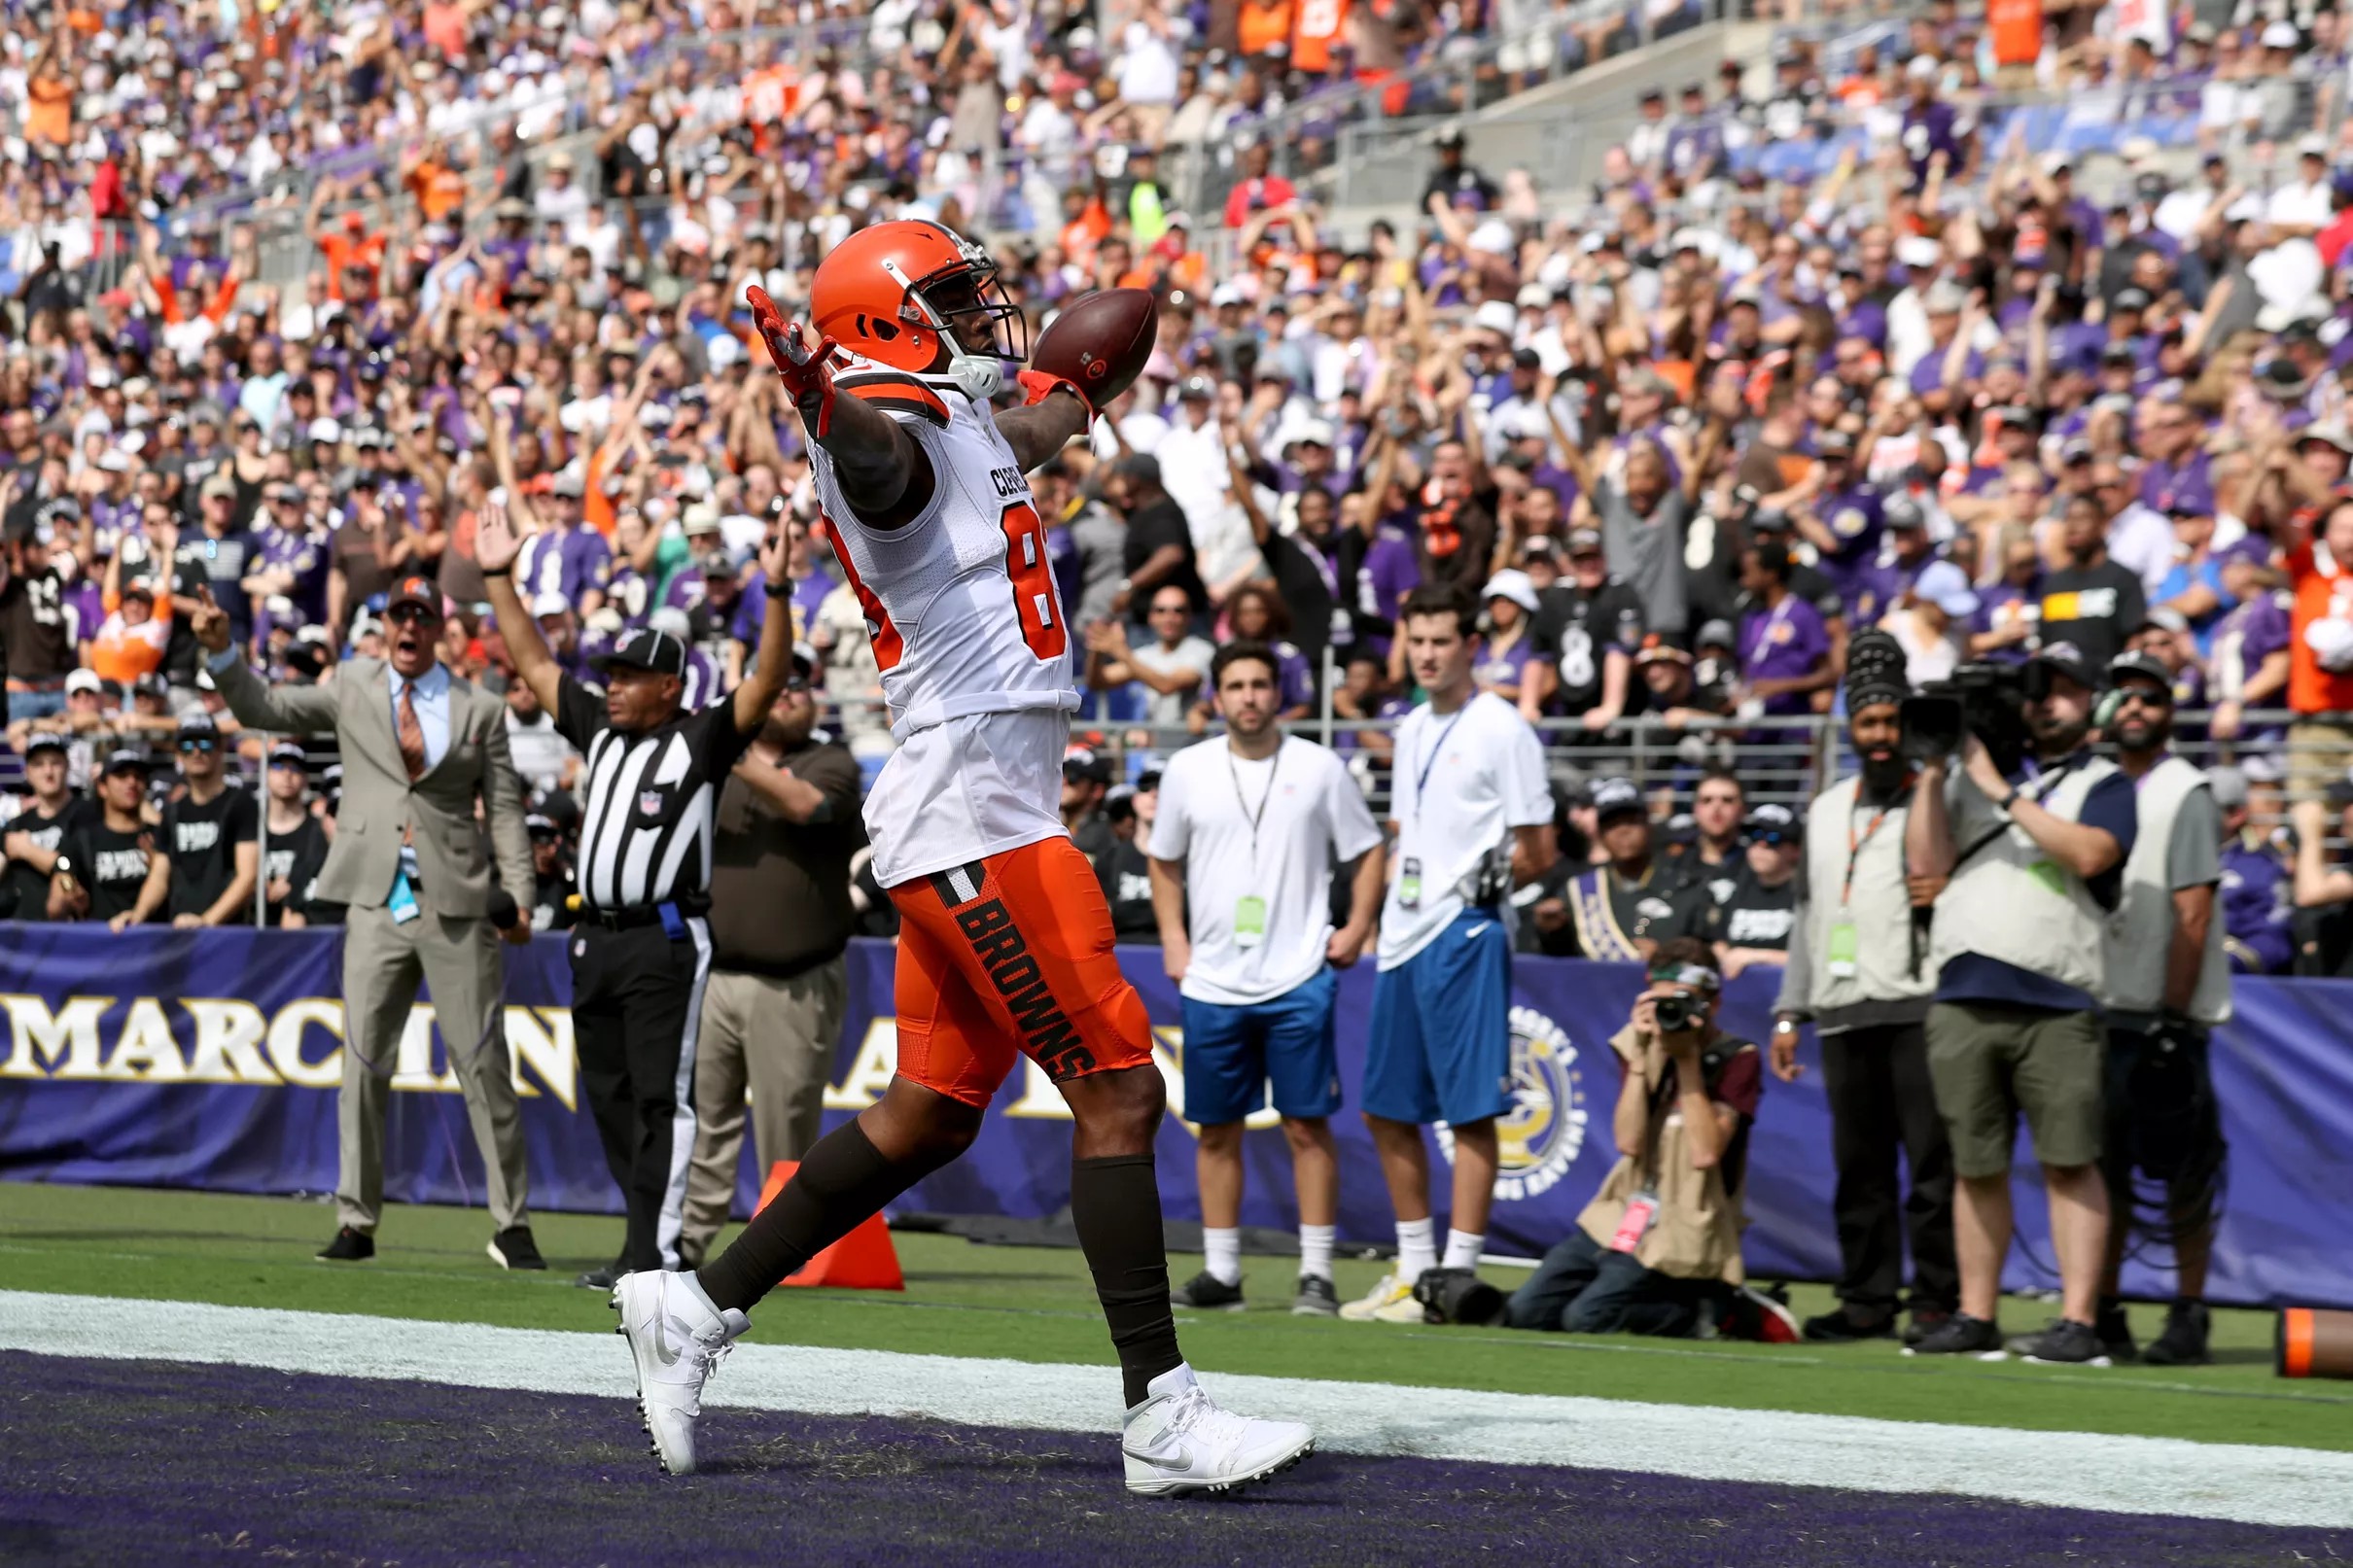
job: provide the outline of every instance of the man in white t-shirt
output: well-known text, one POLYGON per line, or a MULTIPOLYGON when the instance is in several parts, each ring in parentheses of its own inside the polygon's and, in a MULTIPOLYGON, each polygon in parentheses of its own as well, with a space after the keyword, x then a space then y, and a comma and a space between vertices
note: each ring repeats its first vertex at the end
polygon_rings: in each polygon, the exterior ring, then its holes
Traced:
POLYGON ((1423 1322, 1423 1303, 1450 1300, 1476 1275, 1497 1167, 1496 1120, 1514 1105, 1509 1027, 1511 890, 1543 877, 1557 857, 1554 812, 1539 740, 1510 702, 1475 689, 1477 609, 1444 589, 1426 585, 1408 594, 1399 617, 1410 670, 1428 699, 1400 721, 1393 742, 1391 875, 1383 915, 1362 1102, 1397 1213, 1398 1257, 1393 1272, 1340 1315, 1355 1321, 1423 1322), (1436 1249, 1423 1125, 1444 1121, 1454 1146, 1453 1203, 1443 1259, 1436 1249))
POLYGON ((1334 1035, 1335 971, 1352 964, 1373 933, 1385 872, 1384 838, 1345 764, 1323 746, 1283 736, 1276 720, 1282 703, 1276 652, 1264 643, 1241 640, 1219 648, 1211 666, 1213 701, 1229 732, 1178 752, 1164 769, 1148 854, 1166 970, 1183 994, 1184 1117, 1200 1127, 1197 1154, 1206 1268, 1171 1301, 1197 1309, 1243 1310, 1239 1232, 1245 1119, 1273 1098, 1292 1157, 1300 1224, 1300 1266, 1294 1314, 1331 1317, 1339 1310, 1330 1266, 1337 1223, 1338 1161, 1327 1118, 1341 1106, 1334 1035), (1357 861, 1348 923, 1335 931, 1330 922, 1330 868, 1335 859, 1357 861))

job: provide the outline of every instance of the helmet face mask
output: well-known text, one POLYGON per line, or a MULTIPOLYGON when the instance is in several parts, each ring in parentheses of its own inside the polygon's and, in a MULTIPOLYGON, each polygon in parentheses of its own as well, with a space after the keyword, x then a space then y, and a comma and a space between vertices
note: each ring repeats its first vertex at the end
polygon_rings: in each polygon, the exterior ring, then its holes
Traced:
POLYGON ((934 222, 912 220, 879 224, 849 236, 826 257, 813 282, 811 305, 816 327, 854 355, 921 374, 949 374, 975 401, 991 398, 1006 377, 1003 361, 1027 361, 1027 321, 997 279, 995 262, 985 250, 934 222))

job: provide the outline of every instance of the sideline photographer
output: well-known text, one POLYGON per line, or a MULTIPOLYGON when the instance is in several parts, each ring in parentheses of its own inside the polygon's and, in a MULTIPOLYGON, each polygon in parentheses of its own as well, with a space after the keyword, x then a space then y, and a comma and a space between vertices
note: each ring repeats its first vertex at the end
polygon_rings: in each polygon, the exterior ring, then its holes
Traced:
POLYGON ((1722 983, 1703 941, 1681 936, 1660 945, 1630 1022, 1609 1042, 1625 1073, 1612 1123, 1620 1158, 1569 1237, 1549 1250, 1531 1278, 1509 1298, 1505 1319, 1513 1328, 1688 1338, 1719 1320, 1742 1284, 1740 1196, 1748 1136, 1763 1088, 1757 1046, 1716 1028, 1722 983))
POLYGON ((1951 1152, 1931 1081, 1925 1027, 1936 974, 1924 961, 1922 920, 1935 888, 1908 879, 1904 851, 1914 772, 1903 751, 1902 706, 1910 694, 1906 652, 1892 636, 1876 630, 1858 635, 1850 648, 1846 686, 1849 739, 1861 771, 1816 795, 1809 810, 1806 861, 1772 1038, 1772 1070, 1785 1083, 1797 1078, 1798 1026, 1815 1024, 1831 1118, 1836 1183, 1833 1204, 1841 1257, 1837 1309, 1806 1320, 1805 1339, 1843 1343, 1893 1334, 1902 1308, 1906 1245, 1912 1262, 1910 1343, 1946 1321, 1959 1301, 1953 1247, 1951 1152), (1899 1177, 1899 1150, 1910 1186, 1899 1177))
POLYGON ((2032 754, 2010 773, 1997 765, 1975 719, 1957 751, 1923 760, 1905 835, 1913 873, 1949 879, 1936 903, 1930 957, 1939 980, 1926 1025, 1930 1067, 1959 1183, 1954 1208, 1961 1309, 1914 1347, 1921 1354, 1987 1353, 2004 1349, 1997 1319, 2000 1272, 2014 1229, 2008 1174, 2018 1114, 2024 1112, 2043 1169, 2063 1293, 2062 1315, 2044 1332, 2013 1342, 2008 1349, 2041 1363, 2109 1365, 2093 1323, 2110 1213, 2100 1169, 2105 1040, 2095 999, 2104 989, 2106 923, 2120 902, 2124 866, 2136 839, 2137 812, 2132 783, 2089 746, 2097 677, 2074 644, 2047 644, 2024 668, 2019 684, 2032 754))

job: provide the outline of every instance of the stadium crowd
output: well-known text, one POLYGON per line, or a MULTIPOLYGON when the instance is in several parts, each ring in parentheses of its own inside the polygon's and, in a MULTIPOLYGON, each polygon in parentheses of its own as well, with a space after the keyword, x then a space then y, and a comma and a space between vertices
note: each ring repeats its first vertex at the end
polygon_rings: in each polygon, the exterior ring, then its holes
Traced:
MULTIPOLYGON (((1392 618, 1416 585, 1453 585, 1485 606, 1481 679, 1543 729, 1577 866, 1611 857, 1590 801, 1640 735, 1660 851, 1702 894, 1659 929, 1769 952, 1719 867, 1745 859, 1761 912, 1794 864, 1784 823, 1752 810, 1760 755, 1805 749, 1834 707, 1848 640, 1883 625, 1920 681, 2067 642, 2096 667, 2139 647, 2175 670, 2186 737, 2233 767, 2234 934, 2248 968, 2290 966, 2289 908, 2341 891, 2322 860, 2295 870, 2283 795, 2353 805, 2353 597, 2344 254, 2353 231, 2337 25, 2081 7, 2028 66, 1998 65, 1992 29, 1944 0, 1858 44, 1785 35, 1774 59, 1649 99, 1591 188, 1544 190, 1441 137, 1418 212, 1345 233, 1317 201, 1314 108, 1500 34, 1493 91, 1555 60, 1623 48, 1634 12, 1145 4, 1113 31, 1056 7, 904 0, 779 30, 765 14, 660 3, 569 9, 396 3, 334 17, 235 8, 161 19, 30 10, 0 54, 0 284, 10 296, 0 361, 0 635, 21 786, 9 844, 18 918, 92 913, 108 900, 55 890, 37 834, 75 792, 144 775, 151 819, 213 808, 200 757, 236 751, 268 779, 267 859, 232 899, 236 854, 121 914, 249 920, 253 881, 300 920, 297 846, 333 829, 334 759, 237 736, 186 625, 207 592, 273 679, 329 680, 342 655, 378 647, 388 585, 421 572, 445 595, 450 668, 507 689, 515 756, 538 800, 546 920, 559 920, 573 755, 508 669, 471 547, 476 512, 498 491, 537 534, 518 571, 557 657, 574 666, 646 623, 686 636, 698 701, 739 679, 766 599, 752 554, 772 529, 789 533, 796 623, 835 730, 870 771, 891 747, 861 612, 815 513, 800 433, 748 341, 743 287, 761 281, 789 310, 827 244, 870 220, 929 215, 987 235, 1034 325, 1083 290, 1131 283, 1162 296, 1161 348, 1143 381, 1040 476, 1068 617, 1082 629, 1091 747, 1070 763, 1069 811, 1133 937, 1151 939, 1141 851, 1158 760, 1209 724, 1208 658, 1237 636, 1279 645, 1287 718, 1330 718, 1362 786, 1386 796, 1383 729, 1412 699, 1392 618), (2156 130, 2081 157, 2003 92, 2126 103, 2156 130), (1163 171, 1201 148, 1232 152, 1229 191, 1163 171), (290 232, 308 261, 273 284, 263 238, 290 232), (2079 160, 2119 182, 2097 201, 2079 160)), ((1563 952, 1573 926, 1553 895, 1533 899, 1525 942, 1563 952)))

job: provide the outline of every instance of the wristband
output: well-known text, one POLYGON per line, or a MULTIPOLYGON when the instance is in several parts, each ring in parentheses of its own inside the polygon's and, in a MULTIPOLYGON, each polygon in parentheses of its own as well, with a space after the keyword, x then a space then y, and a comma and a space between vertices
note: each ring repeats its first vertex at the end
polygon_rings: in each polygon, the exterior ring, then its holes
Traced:
POLYGON ((2020 792, 2013 786, 2004 797, 1994 803, 1997 809, 2006 815, 2010 814, 2014 806, 2020 799, 2020 792))
POLYGON ((1042 401, 1058 389, 1067 389, 1077 399, 1091 420, 1097 412, 1091 401, 1080 387, 1069 378, 1034 368, 1025 368, 1018 373, 1017 382, 1025 392, 1024 406, 1034 405, 1042 401))
POLYGON ((512 569, 511 564, 496 569, 482 569, 482 575, 486 579, 510 577, 512 569))

